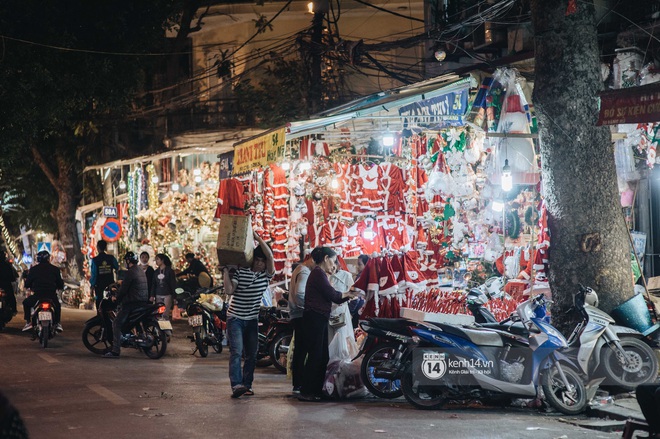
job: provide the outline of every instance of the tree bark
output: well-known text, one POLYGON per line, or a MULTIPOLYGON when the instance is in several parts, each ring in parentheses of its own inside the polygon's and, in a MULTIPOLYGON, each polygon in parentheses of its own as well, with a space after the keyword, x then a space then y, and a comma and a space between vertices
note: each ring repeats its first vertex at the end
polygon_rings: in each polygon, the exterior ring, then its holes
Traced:
POLYGON ((77 173, 71 160, 63 156, 60 148, 58 148, 54 158, 54 169, 35 146, 31 146, 31 151, 35 161, 54 187, 58 195, 58 205, 55 215, 58 227, 58 238, 65 250, 67 259, 68 277, 75 279, 80 279, 83 260, 75 222, 75 215, 78 202, 77 192, 77 173))
POLYGON ((565 312, 573 305, 573 295, 577 290, 579 283, 594 288, 599 295, 601 308, 607 312, 632 296, 633 289, 629 245, 626 227, 619 200, 613 149, 610 132, 606 127, 596 127, 598 112, 598 93, 603 87, 599 71, 600 63, 593 0, 577 2, 577 12, 567 15, 567 0, 532 0, 532 19, 535 30, 535 50, 536 68, 533 98, 538 118, 543 187, 548 213, 548 225, 551 236, 549 256, 549 280, 554 301, 553 320, 565 334, 570 318, 565 312))

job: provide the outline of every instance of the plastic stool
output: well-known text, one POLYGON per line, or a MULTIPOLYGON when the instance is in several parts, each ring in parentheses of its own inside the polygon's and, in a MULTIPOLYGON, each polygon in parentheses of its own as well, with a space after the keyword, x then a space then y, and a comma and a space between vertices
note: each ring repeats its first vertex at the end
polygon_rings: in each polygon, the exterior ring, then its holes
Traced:
POLYGON ((629 419, 625 424, 622 437, 624 439, 633 439, 634 432, 638 430, 648 432, 650 433, 650 429, 649 425, 645 422, 629 419))

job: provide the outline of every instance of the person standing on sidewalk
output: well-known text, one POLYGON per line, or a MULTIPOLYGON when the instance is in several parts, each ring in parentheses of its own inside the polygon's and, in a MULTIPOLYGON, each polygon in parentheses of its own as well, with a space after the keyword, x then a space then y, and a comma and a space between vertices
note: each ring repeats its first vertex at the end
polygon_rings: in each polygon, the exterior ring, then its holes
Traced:
POLYGON ((227 313, 227 336, 230 347, 229 374, 232 391, 232 398, 238 398, 244 394, 250 396, 254 394, 252 387, 258 347, 258 319, 262 296, 275 272, 273 254, 267 243, 255 232, 254 239, 260 245, 254 250, 252 268, 239 268, 231 278, 227 267, 223 269, 224 290, 227 295, 231 296, 227 313), (245 357, 242 369, 240 360, 245 357))
POLYGON ((307 351, 304 346, 304 334, 302 328, 305 298, 305 290, 308 277, 315 265, 311 256, 295 268, 292 274, 288 304, 289 310, 289 314, 294 330, 294 347, 291 367, 292 373, 292 377, 293 393, 299 394, 302 387, 304 366, 307 351))
POLYGON ((95 300, 97 311, 103 296, 104 290, 110 285, 115 282, 115 273, 120 269, 116 258, 113 256, 106 253, 107 247, 107 242, 104 240, 98 240, 97 245, 98 255, 91 260, 91 265, 90 269, 91 273, 90 283, 95 295, 95 300))
POLYGON ((166 255, 161 253, 156 255, 155 260, 157 267, 153 274, 152 285, 152 289, 150 292, 150 297, 155 297, 155 301, 164 303, 166 307, 166 310, 162 317, 166 320, 170 320, 170 311, 172 307, 177 282, 170 258, 166 255))

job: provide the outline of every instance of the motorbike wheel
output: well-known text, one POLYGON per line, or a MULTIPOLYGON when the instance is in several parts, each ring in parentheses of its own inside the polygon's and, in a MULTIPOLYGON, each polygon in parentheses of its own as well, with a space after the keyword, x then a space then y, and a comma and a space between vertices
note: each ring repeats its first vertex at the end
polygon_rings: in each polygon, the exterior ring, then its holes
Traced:
POLYGON ((271 343, 269 351, 270 358, 272 359, 273 365, 278 370, 283 373, 287 373, 287 355, 291 342, 293 334, 289 332, 283 332, 275 336, 275 337, 271 343))
POLYGON ((82 340, 85 347, 91 352, 95 354, 102 355, 110 349, 112 345, 110 341, 102 339, 103 333, 103 322, 89 322, 84 327, 82 334, 82 340))
POLYGON ((604 346, 601 352, 601 371, 605 378, 602 386, 612 385, 627 391, 634 390, 638 385, 648 383, 654 381, 658 373, 658 360, 652 349, 642 341, 638 339, 625 337, 620 340, 621 345, 625 351, 628 361, 628 365, 622 365, 619 361, 620 352, 613 346, 604 346))
POLYGON ((361 378, 363 383, 372 394, 381 398, 390 399, 401 397, 403 393, 401 389, 401 380, 389 380, 385 378, 378 378, 374 377, 374 370, 393 359, 399 347, 398 343, 379 343, 365 353, 361 366, 361 378))
POLYGON ((569 415, 575 415, 581 413, 585 410, 587 403, 587 392, 582 380, 577 372, 566 365, 561 366, 569 384, 570 388, 566 388, 562 380, 555 364, 543 373, 542 378, 542 387, 547 403, 560 412, 569 415))
POLYGON ((217 330, 215 341, 216 339, 216 341, 212 346, 216 353, 222 353, 223 349, 222 341, 223 341, 222 331, 221 330, 217 330))
POLYGON ((40 343, 43 348, 47 348, 48 344, 49 336, 49 331, 50 329, 47 325, 46 327, 42 326, 41 329, 39 336, 40 340, 40 343))
POLYGON ((208 345, 205 340, 205 331, 201 331, 203 332, 195 333, 195 340, 196 346, 202 358, 203 357, 204 358, 208 356, 208 345))
POLYGON ((446 387, 440 386, 421 386, 415 379, 412 370, 412 363, 410 362, 406 367, 403 375, 401 379, 401 389, 404 396, 409 403, 418 409, 429 410, 442 409, 449 400, 446 387))
POLYGON ((143 351, 148 358, 154 359, 158 359, 162 357, 165 353, 167 348, 167 334, 163 331, 160 328, 157 321, 151 321, 145 325, 145 335, 153 337, 154 343, 150 348, 142 348, 143 351))

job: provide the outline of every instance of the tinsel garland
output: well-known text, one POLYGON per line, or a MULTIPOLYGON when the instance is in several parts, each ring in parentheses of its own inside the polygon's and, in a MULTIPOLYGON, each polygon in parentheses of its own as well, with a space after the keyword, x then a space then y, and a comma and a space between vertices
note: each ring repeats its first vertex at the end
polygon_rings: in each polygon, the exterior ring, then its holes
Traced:
POLYGON ((128 185, 127 183, 128 193, 128 220, 129 238, 136 238, 138 230, 138 224, 136 216, 138 211, 137 183, 138 179, 136 177, 137 173, 130 173, 127 175, 128 185))
POLYGON ((153 164, 149 164, 146 168, 147 175, 146 179, 148 190, 147 198, 148 202, 148 208, 153 209, 158 206, 158 183, 153 183, 153 177, 157 176, 155 167, 153 164))

